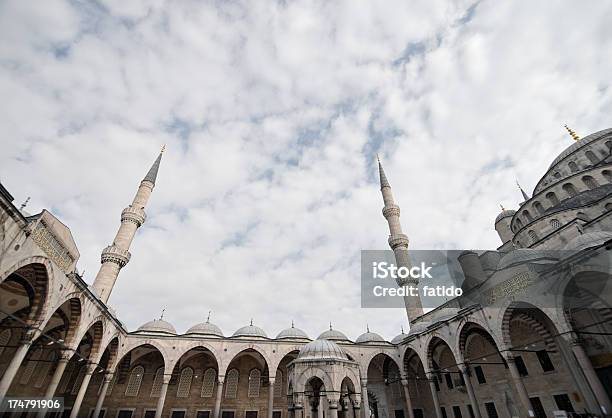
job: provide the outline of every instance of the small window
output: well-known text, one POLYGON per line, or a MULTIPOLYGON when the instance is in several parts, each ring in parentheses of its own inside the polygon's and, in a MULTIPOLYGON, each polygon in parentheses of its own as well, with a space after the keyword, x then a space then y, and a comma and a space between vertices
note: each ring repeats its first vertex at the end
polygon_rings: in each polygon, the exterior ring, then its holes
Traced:
MULTIPOLYGON (((101 409, 97 418, 104 418, 105 416, 106 409, 101 409)), ((93 418, 94 412, 95 412, 95 408, 92 408, 90 411, 89 418, 93 418)))
POLYGON ((574 185, 570 183, 567 183, 562 186, 563 189, 567 194, 570 197, 576 196, 578 193, 574 185))
POLYGON ((424 414, 423 410, 419 408, 420 409, 413 409, 413 412, 414 418, 424 418, 424 414))
POLYGON ((538 237, 535 231, 531 230, 529 230, 528 233, 529 236, 532 241, 532 243, 534 243, 538 241, 538 237))
POLYGON ((186 411, 172 411, 171 414, 171 418, 185 418, 186 414, 186 411))
POLYGON ((440 391, 440 387, 439 383, 438 378, 435 378, 433 379, 436 391, 438 392, 440 391))
POLYGON ((552 371, 555 369, 553 364, 547 351, 545 350, 540 350, 536 352, 537 357, 539 361, 543 371, 546 372, 552 371))
POLYGON ((558 172, 556 172, 552 175, 556 178, 560 178, 561 176, 562 175, 558 172))
POLYGON ((524 212, 523 210, 523 215, 527 221, 527 222, 531 222, 533 219, 529 211, 525 210, 524 212))
POLYGON ((574 173, 578 171, 578 167, 576 163, 572 161, 568 163, 568 166, 571 172, 574 173))
POLYGON ((257 418, 258 414, 258 411, 245 411, 245 418, 257 418))
POLYGON ((282 411, 275 410, 277 411, 273 411, 272 416, 272 418, 282 418, 282 411))
POLYGON ((595 179, 591 176, 585 176, 581 178, 586 187, 590 189, 594 189, 598 187, 599 187, 599 185, 595 179))
POLYGON ((461 410, 459 406, 454 406, 452 407, 453 411, 454 418, 462 418, 462 414, 461 410))
POLYGON ((130 374, 128 382, 126 388, 125 396, 133 397, 137 396, 141 385, 144 373, 144 367, 140 366, 135 366, 132 370, 130 374))
POLYGON ((523 227, 522 221, 520 219, 516 219, 515 223, 517 228, 518 229, 519 229, 523 227))
POLYGON ((277 370, 275 379, 274 390, 274 396, 278 398, 278 397, 282 397, 284 393, 283 390, 283 374, 281 370, 277 370))
POLYGON ((539 215, 543 215, 545 211, 543 205, 539 202, 534 202, 533 207, 534 205, 535 210, 537 211, 539 215))
POLYGON ((146 410, 144 416, 144 418, 155 418, 156 412, 156 410, 146 410))
POLYGON ((261 373, 258 369, 254 369, 249 373, 248 392, 248 397, 252 398, 255 397, 259 397, 260 391, 261 377, 261 373))
POLYGON ((222 411, 221 417, 224 418, 234 418, 235 413, 233 412, 235 411, 222 411))
POLYGON ((552 206, 555 206, 559 204, 559 200, 555 193, 554 192, 550 192, 546 194, 546 198, 550 201, 552 206))
POLYGON ((163 377, 164 367, 159 367, 156 371, 153 382, 150 395, 152 397, 159 397, 160 395, 161 389, 163 382, 163 377))
POLYGON ((530 398, 530 401, 535 414, 535 418, 547 418, 546 414, 540 399, 539 397, 532 397, 534 398, 530 398))
POLYGON ((80 369, 76 379, 75 379, 71 392, 72 395, 76 395, 78 392, 80 388, 84 378, 87 370, 87 366, 82 366, 80 369))
POLYGON ((400 409, 395 409, 394 412, 394 418, 405 418, 404 415, 404 411, 400 409))
POLYGON ((453 384, 451 376, 449 373, 445 373, 444 377, 445 375, 446 384, 449 390, 452 389, 453 389, 453 384))
POLYGON ((475 418, 474 410, 473 409, 471 404, 468 404, 467 407, 470 418, 475 418))
POLYGON ((521 356, 516 356, 515 359, 515 364, 520 376, 528 376, 528 371, 524 362, 521 356))
POLYGON ((488 418, 499 418, 494 402, 488 402, 483 405, 485 405, 485 409, 487 413, 488 418))
POLYGON ((197 411, 196 416, 196 418, 210 418, 210 411, 197 411))
POLYGON ((574 408, 568 395, 566 394, 561 394, 559 395, 554 395, 553 397, 557 406, 558 409, 561 410, 568 412, 575 412, 574 408))
POLYGON ((216 379, 216 370, 212 368, 209 368, 204 372, 201 393, 201 397, 208 398, 212 397, 214 392, 214 388, 216 379))
POLYGON ((605 141, 605 144, 608 149, 612 149, 612 141, 608 140, 609 141, 605 141))
POLYGON ((445 408, 446 407, 440 407, 442 415, 443 418, 448 418, 445 408))
POLYGON ((610 183, 612 183, 612 172, 611 172, 608 170, 603 170, 602 172, 602 176, 610 183))
POLYGON ((608 211, 612 210, 612 203, 606 203, 605 208, 606 211, 608 211))
POLYGON ((592 164, 596 164, 599 160, 593 151, 589 150, 587 150, 585 154, 586 156, 592 164))
POLYGON ((561 227, 562 226, 560 221, 557 219, 551 219, 550 222, 550 226, 555 230, 561 227))
POLYGON ((117 418, 131 418, 133 415, 133 411, 131 410, 119 410, 117 416, 117 418))
POLYGON ((480 384, 484 384, 486 383, 486 379, 484 373, 484 372, 481 366, 476 366, 474 369, 478 383, 480 384))

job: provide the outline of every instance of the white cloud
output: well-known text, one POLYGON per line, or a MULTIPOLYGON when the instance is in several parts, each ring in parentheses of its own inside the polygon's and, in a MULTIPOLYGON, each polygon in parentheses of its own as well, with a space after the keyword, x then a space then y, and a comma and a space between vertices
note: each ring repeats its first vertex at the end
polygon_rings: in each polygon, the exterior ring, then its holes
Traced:
POLYGON ((168 144, 146 222, 132 246, 132 262, 123 270, 110 302, 131 330, 167 309, 166 316, 181 332, 213 310, 213 318, 228 335, 252 318, 272 336, 293 320, 314 338, 330 321, 354 338, 369 325, 391 339, 406 320, 402 310, 364 310, 359 308, 359 250, 386 247, 387 226, 382 216, 373 152, 382 155, 413 248, 492 248, 499 244, 492 224, 500 202, 510 207, 521 199, 514 182, 517 177, 526 189, 532 188, 556 154, 571 142, 563 134, 562 123, 569 123, 583 135, 609 126, 612 36, 610 3, 580 4, 541 2, 522 3, 421 1, 408 2, 129 2, 72 3, 59 1, 51 3, 2 2, 0 15, 0 92, 5 102, 0 117, 0 174, 4 183, 19 200, 32 195, 31 211, 48 207, 70 226, 82 252, 79 266, 91 282, 99 265, 99 252, 113 239, 121 209, 127 205, 161 144, 168 144))

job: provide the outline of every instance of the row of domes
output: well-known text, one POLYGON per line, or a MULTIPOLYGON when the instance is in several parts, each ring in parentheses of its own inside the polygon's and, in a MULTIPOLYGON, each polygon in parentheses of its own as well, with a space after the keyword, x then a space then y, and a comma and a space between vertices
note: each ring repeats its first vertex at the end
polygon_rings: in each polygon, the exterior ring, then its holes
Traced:
MULTIPOLYGON (((176 335, 177 333, 174 326, 162 318, 147 322, 138 328, 136 332, 160 334, 165 335, 176 335)), ((207 321, 193 326, 188 329, 185 335, 193 334, 224 338, 223 333, 219 327, 207 320, 207 321)), ((255 325, 252 322, 248 325, 240 328, 233 333, 232 338, 269 338, 263 329, 255 325)), ((283 330, 276 336, 275 340, 283 340, 287 339, 296 340, 311 340, 306 333, 292 324, 291 327, 283 330)), ((321 340, 350 342, 349 338, 340 331, 333 329, 330 323, 330 328, 319 335, 317 340, 321 340)), ((377 333, 371 332, 368 328, 366 333, 359 336, 355 341, 357 343, 386 343, 385 339, 377 333)), ((395 344, 407 336, 402 329, 402 333, 395 337, 391 342, 395 344)))

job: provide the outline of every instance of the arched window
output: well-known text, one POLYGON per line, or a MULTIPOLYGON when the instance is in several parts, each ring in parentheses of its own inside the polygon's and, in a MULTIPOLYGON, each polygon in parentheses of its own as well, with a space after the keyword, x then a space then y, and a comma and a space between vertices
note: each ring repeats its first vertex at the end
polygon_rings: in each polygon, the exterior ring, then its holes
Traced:
POLYGON ((543 215, 545 211, 543 206, 540 202, 536 201, 533 205, 535 209, 538 213, 539 215, 543 215))
POLYGON ((6 329, 0 333, 0 355, 2 355, 4 351, 5 347, 7 347, 9 344, 12 334, 11 330, 10 329, 6 329))
POLYGON ((31 378, 34 373, 36 367, 40 356, 40 352, 33 354, 26 364, 23 371, 19 382, 23 385, 27 385, 30 381, 31 378))
POLYGON ((132 369, 130 374, 126 388, 125 396, 134 397, 138 395, 139 391, 142 381, 144 373, 144 366, 137 366, 132 369))
POLYGON ((567 194, 570 197, 576 196, 578 193, 574 185, 570 183, 567 183, 562 186, 563 189, 567 194))
POLYGON ((530 211, 525 210, 524 212, 523 210, 523 215, 527 221, 527 222, 531 222, 533 219, 530 213, 528 212, 530 211))
POLYGON ((585 154, 591 163, 595 164, 599 161, 597 157, 593 151, 589 150, 587 150, 585 154))
POLYGON ((523 227, 522 221, 520 219, 516 219, 515 223, 517 228, 518 229, 519 229, 523 227))
POLYGON ((568 166, 571 172, 573 173, 578 171, 578 167, 576 163, 572 161, 568 163, 568 166))
POLYGON ((555 206, 559 204, 559 200, 554 192, 550 192, 546 194, 546 198, 551 202, 552 206, 555 206))
POLYGON ((607 203, 605 206, 605 210, 608 211, 612 210, 612 203, 607 203))
POLYGON ((189 396, 194 370, 190 367, 186 367, 182 369, 177 390, 177 397, 184 398, 189 396))
POLYGON ((214 392, 214 387, 216 379, 216 370, 212 368, 208 368, 203 375, 203 379, 201 393, 201 397, 208 398, 212 397, 214 392))
POLYGON ((595 179, 593 177, 589 176, 585 176, 581 178, 583 179, 582 180, 586 186, 590 189, 594 189, 598 187, 599 185, 595 179))
POLYGON ((117 380, 117 374, 114 374, 114 375, 109 383, 109 385, 107 391, 107 395, 111 395, 112 393, 113 388, 117 380))
POLYGON ((162 384, 163 384, 164 371, 164 367, 162 366, 157 369, 155 373, 154 379, 152 384, 150 396, 156 398, 160 396, 162 384))
POLYGON ((72 376, 74 372, 75 367, 75 363, 73 362, 69 362, 67 366, 61 381, 60 387, 58 388, 58 392, 61 393, 65 393, 67 389, 68 385, 72 378, 72 376))
POLYGON ((554 219, 550 220, 550 225, 553 229, 557 229, 561 227, 561 222, 557 219, 554 219))
POLYGON ((239 373, 237 369, 233 369, 229 371, 226 377, 226 381, 225 398, 232 399, 236 398, 237 390, 239 379, 239 373))
POLYGON ((78 392, 85 376, 86 370, 87 370, 87 366, 81 366, 81 367, 72 387, 71 391, 71 395, 76 395, 78 392))
POLYGON ((560 178, 561 176, 562 175, 558 172, 556 172, 552 175, 556 178, 560 178))
POLYGON ((283 374, 281 370, 277 370, 276 373, 275 380, 274 393, 274 397, 282 397, 284 392, 283 391, 284 382, 283 381, 283 374))
POLYGON ((608 170, 603 170, 602 173, 603 177, 610 183, 612 183, 612 172, 611 172, 608 170))
POLYGON ((248 392, 248 397, 252 398, 253 397, 259 397, 261 380, 261 373, 258 369, 254 369, 249 373, 248 392))
POLYGON ((38 388, 42 388, 48 375, 55 358, 55 352, 50 350, 44 358, 42 363, 39 368, 35 382, 34 387, 38 388))

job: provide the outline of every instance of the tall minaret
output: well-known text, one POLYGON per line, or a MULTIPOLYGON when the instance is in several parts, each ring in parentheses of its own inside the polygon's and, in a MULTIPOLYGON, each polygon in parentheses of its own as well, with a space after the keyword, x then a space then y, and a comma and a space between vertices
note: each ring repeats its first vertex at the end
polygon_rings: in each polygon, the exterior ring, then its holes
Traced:
POLYGON ((165 145, 161 150, 159 155, 142 181, 134 198, 132 203, 121 212, 121 225, 112 244, 103 250, 101 256, 101 267, 93 283, 93 288, 101 300, 106 303, 109 298, 120 271, 129 261, 131 255, 129 251, 130 246, 138 228, 145 222, 146 216, 144 209, 154 188, 161 160, 165 145))
MULTIPOLYGON (((405 267, 410 268, 411 265, 408 252, 408 246, 409 242, 408 238, 402 231, 400 220, 400 210, 399 206, 395 204, 390 185, 379 159, 378 161, 381 191, 383 196, 384 206, 382 212, 388 223, 390 232, 388 242, 395 256, 397 267, 405 267)), ((423 314, 422 304, 419 296, 406 296, 404 299, 409 322, 412 322, 414 319, 423 314)), ((398 283, 402 286, 412 286, 416 289, 419 283, 418 279, 410 278, 405 279, 398 279, 398 283)))

